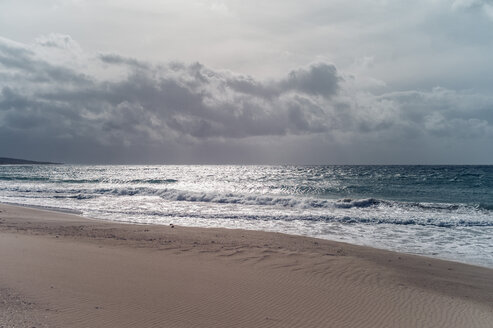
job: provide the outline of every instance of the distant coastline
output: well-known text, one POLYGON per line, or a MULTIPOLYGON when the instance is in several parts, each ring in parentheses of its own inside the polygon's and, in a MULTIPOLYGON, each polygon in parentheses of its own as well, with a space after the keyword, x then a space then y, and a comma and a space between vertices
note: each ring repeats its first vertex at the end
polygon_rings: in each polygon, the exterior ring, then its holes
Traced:
POLYGON ((47 162, 35 161, 22 159, 8 158, 0 157, 0 165, 6 165, 25 164, 48 164, 46 165, 53 164, 60 164, 62 163, 47 162))

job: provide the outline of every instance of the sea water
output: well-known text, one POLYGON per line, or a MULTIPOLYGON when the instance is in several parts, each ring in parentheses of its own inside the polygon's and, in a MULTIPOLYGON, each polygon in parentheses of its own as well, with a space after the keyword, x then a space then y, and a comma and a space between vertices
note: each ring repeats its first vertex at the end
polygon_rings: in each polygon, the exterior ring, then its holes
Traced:
POLYGON ((74 211, 88 217, 120 222, 154 224, 174 224, 188 226, 237 228, 273 231, 341 241, 404 252, 431 256, 485 266, 493 267, 493 166, 191 166, 187 165, 129 166, 31 165, 0 166, 0 202, 74 211))

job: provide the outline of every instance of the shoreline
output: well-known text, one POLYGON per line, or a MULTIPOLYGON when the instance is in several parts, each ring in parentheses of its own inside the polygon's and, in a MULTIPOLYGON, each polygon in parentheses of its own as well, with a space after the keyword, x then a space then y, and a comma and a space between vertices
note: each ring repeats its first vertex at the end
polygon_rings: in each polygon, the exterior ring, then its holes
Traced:
POLYGON ((76 215, 83 217, 90 220, 94 218, 92 218, 87 217, 83 216, 83 212, 73 209, 56 207, 37 205, 27 204, 23 204, 7 202, 0 201, 0 206, 3 205, 13 206, 15 207, 28 208, 41 210, 48 211, 63 213, 69 214, 76 215))
MULTIPOLYGON (((313 236, 289 233, 272 230, 259 230, 239 228, 220 227, 181 226, 184 228, 211 229, 242 230, 249 231, 256 231, 270 233, 278 233, 290 236, 293 236, 305 238, 310 238, 332 242, 357 246, 366 247, 378 250, 394 252, 396 253, 416 256, 446 261, 484 268, 493 270, 492 266, 485 265, 475 262, 459 261, 458 259, 454 258, 441 257, 440 255, 424 254, 409 252, 387 248, 380 247, 372 245, 366 245, 350 242, 352 241, 344 241, 332 239, 327 239, 313 236)), ((167 226, 167 224, 159 223, 145 223, 129 221, 119 221, 109 220, 93 217, 84 216, 83 212, 73 209, 38 205, 3 202, 0 201, 0 206, 5 205, 23 208, 27 208, 44 211, 48 211, 79 216, 87 220, 100 222, 102 223, 130 225, 154 226, 159 227, 167 226)))
POLYGON ((76 215, 21 206, 0 204, 0 253, 4 264, 0 270, 0 292, 5 303, 0 308, 0 322, 6 326, 26 326, 22 322, 44 327, 83 327, 87 326, 110 327, 140 326, 201 327, 320 327, 324 326, 381 327, 488 326, 493 321, 493 270, 489 268, 314 238, 259 231, 128 224, 86 218, 76 215))

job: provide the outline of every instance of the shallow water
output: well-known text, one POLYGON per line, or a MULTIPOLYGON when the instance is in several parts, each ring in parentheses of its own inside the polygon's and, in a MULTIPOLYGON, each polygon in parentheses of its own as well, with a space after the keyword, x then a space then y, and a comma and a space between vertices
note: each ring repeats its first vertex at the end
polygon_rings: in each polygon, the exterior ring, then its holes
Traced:
POLYGON ((161 224, 175 224, 192 226, 239 228, 274 231, 324 238, 459 261, 493 267, 493 166, 186 166, 138 166, 9 165, 0 167, 0 201, 18 204, 43 206, 82 212, 85 216, 116 221, 161 224))

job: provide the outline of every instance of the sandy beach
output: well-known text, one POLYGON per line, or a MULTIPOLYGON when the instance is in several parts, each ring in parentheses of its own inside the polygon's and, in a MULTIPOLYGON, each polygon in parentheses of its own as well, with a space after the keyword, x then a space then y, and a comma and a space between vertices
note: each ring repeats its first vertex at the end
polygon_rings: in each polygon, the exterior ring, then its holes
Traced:
POLYGON ((490 327, 493 320, 493 270, 486 268, 329 241, 297 236, 255 231, 121 224, 92 220, 75 215, 0 204, 0 327, 316 327, 490 327))

